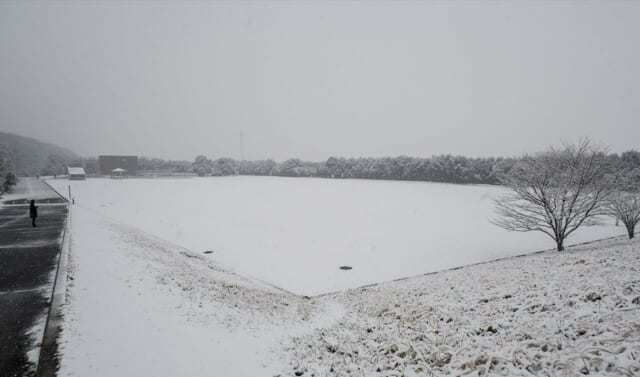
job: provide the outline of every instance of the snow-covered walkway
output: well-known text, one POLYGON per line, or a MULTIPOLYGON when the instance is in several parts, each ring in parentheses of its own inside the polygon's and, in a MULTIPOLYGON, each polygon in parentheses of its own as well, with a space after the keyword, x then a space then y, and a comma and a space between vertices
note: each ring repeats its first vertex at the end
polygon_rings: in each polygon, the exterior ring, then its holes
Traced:
POLYGON ((42 371, 51 355, 41 344, 52 304, 51 300, 58 263, 60 245, 65 227, 67 215, 67 204, 43 204, 64 201, 42 181, 32 178, 21 178, 13 192, 2 196, 0 207, 0 376, 28 376, 36 373, 38 369, 42 371), (29 216, 29 208, 27 204, 31 199, 36 199, 39 209, 38 226, 33 228, 29 216), (7 200, 20 204, 6 204, 7 200))

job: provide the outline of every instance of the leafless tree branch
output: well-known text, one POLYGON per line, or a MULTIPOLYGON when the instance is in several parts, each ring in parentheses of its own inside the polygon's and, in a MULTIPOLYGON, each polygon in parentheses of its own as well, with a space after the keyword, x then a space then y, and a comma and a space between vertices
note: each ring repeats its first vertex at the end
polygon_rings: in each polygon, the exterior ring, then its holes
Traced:
POLYGON ((560 149, 552 148, 545 152, 532 156, 524 156, 501 180, 511 191, 495 200, 496 218, 492 220, 494 224, 508 230, 521 232, 540 231, 555 240, 558 251, 564 250, 564 240, 583 225, 596 225, 600 216, 610 213, 610 209, 606 204, 612 193, 612 181, 609 175, 605 150, 596 146, 589 140, 584 140, 576 145, 566 145, 560 149))

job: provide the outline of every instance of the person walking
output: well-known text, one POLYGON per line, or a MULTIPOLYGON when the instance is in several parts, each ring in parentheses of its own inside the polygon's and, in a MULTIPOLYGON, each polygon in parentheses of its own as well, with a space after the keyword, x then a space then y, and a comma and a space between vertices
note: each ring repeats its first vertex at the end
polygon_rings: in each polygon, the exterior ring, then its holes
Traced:
POLYGON ((29 211, 29 215, 32 220, 32 227, 37 227, 36 222, 36 218, 38 217, 38 213, 37 211, 38 207, 36 206, 35 205, 35 200, 31 200, 30 205, 29 211))

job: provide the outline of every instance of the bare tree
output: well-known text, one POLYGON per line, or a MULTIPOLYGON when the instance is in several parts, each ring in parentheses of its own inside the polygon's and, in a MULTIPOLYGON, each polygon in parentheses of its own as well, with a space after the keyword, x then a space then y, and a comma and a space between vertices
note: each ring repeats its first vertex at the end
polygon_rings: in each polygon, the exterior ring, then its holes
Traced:
POLYGON ((616 224, 619 220, 625 225, 630 239, 634 238, 636 225, 640 222, 640 192, 637 183, 640 179, 640 168, 632 170, 626 170, 617 175, 616 180, 616 190, 607 201, 607 206, 610 215, 616 219, 616 224))
POLYGON ((634 238, 636 225, 640 222, 640 194, 618 191, 608 201, 608 207, 611 215, 622 222, 625 226, 627 230, 629 239, 634 238))
POLYGON ((608 175, 610 171, 604 150, 595 146, 587 139, 575 145, 568 145, 561 149, 552 148, 545 152, 532 156, 525 156, 514 165, 511 170, 500 178, 502 183, 511 191, 495 200, 497 218, 491 221, 496 225, 508 230, 521 232, 540 231, 555 240, 558 252, 564 250, 564 240, 581 226, 598 224, 598 216, 607 214, 606 200, 610 197, 612 188, 608 175))

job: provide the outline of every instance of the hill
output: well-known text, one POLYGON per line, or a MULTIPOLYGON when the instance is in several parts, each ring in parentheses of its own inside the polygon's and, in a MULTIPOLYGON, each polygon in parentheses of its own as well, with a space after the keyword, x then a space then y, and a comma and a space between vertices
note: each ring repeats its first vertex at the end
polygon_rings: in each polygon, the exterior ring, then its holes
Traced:
POLYGON ((4 132, 0 132, 0 145, 4 145, 9 152, 16 175, 21 176, 27 176, 41 174, 58 174, 63 173, 66 165, 80 161, 80 156, 69 150, 50 143, 42 142, 36 139, 4 132))

